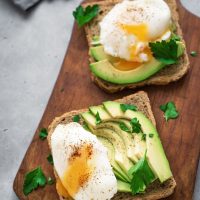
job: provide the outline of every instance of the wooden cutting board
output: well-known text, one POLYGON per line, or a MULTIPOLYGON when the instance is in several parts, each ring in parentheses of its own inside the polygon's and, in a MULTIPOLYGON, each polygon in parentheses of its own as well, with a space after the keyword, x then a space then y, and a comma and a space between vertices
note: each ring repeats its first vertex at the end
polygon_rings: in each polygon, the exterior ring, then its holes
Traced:
MULTIPOLYGON (((199 54, 196 58, 190 57, 191 65, 191 70, 184 78, 177 82, 164 86, 156 86, 144 87, 141 89, 148 92, 155 117, 157 121, 157 127, 160 134, 163 145, 170 162, 173 173, 177 182, 177 187, 175 193, 167 199, 174 200, 188 200, 192 199, 198 163, 200 146, 200 93, 200 33, 200 19, 188 12, 179 4, 180 23, 182 28, 187 45, 188 52, 196 50, 199 54), (159 109, 159 105, 171 100, 174 101, 180 113, 180 118, 166 123, 163 117, 163 113, 159 109)), ((41 166, 47 176, 53 177, 53 171, 52 167, 48 162, 46 158, 50 152, 48 148, 47 141, 41 141, 38 136, 39 130, 43 127, 47 127, 55 117, 60 115, 68 111, 87 107, 91 105, 99 104, 104 100, 120 98, 126 95, 131 94, 138 90, 128 90, 115 94, 107 94, 92 83, 89 76, 88 59, 88 47, 83 29, 78 29, 76 24, 73 29, 71 40, 59 75, 53 91, 43 116, 36 132, 23 160, 15 179, 13 187, 18 197, 22 200, 28 199, 31 200, 59 200, 55 188, 55 184, 41 188, 33 192, 27 197, 23 196, 22 188, 25 173, 39 166, 41 166)))

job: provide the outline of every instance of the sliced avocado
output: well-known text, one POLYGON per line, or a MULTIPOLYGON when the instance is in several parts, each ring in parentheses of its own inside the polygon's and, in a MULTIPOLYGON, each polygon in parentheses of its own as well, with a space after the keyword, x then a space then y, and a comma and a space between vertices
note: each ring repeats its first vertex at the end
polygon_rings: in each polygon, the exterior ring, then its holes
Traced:
POLYGON ((137 118, 139 121, 142 127, 143 132, 147 134, 146 138, 147 152, 147 157, 150 165, 152 169, 157 176, 162 183, 171 177, 172 177, 172 173, 170 169, 169 163, 167 159, 161 142, 159 136, 155 127, 148 118, 144 117, 146 116, 140 112, 136 112, 129 110, 127 110, 124 115, 124 117, 128 119, 137 118), (149 134, 151 134, 154 136, 149 137, 149 134))
POLYGON ((147 156, 150 166, 161 182, 163 182, 170 178, 172 175, 169 164, 162 146, 162 144, 159 138, 159 136, 155 127, 151 122, 145 115, 140 112, 128 110, 126 112, 122 112, 120 107, 120 103, 116 102, 112 102, 108 101, 109 102, 104 102, 103 104, 105 108, 110 114, 113 118, 122 118, 130 120, 134 118, 137 118, 140 122, 143 133, 147 134, 146 139, 147 156), (149 134, 151 134, 154 136, 150 137, 149 138, 149 134))
POLYGON ((132 191, 131 190, 130 184, 127 183, 119 180, 117 180, 117 187, 119 192, 124 192, 128 193, 132 191))
POLYGON ((100 123, 97 127, 97 129, 100 128, 106 128, 111 129, 122 138, 123 141, 126 148, 127 157, 132 161, 135 163, 138 162, 138 159, 135 153, 134 139, 133 138, 132 134, 126 132, 122 130, 121 129, 119 125, 119 123, 115 122, 106 122, 101 124, 100 123))
POLYGON ((93 58, 97 61, 103 60, 106 59, 110 60, 111 57, 107 54, 104 52, 104 50, 103 46, 99 46, 95 47, 91 47, 90 49, 90 53, 93 58))
POLYGON ((178 57, 182 56, 185 50, 185 44, 183 42, 179 41, 177 41, 178 45, 178 49, 177 54, 178 57))
POLYGON ((115 160, 123 171, 127 173, 128 176, 128 171, 133 165, 133 164, 127 157, 126 152, 126 148, 123 141, 121 137, 112 130, 107 128, 100 128, 98 129, 93 129, 92 132, 94 134, 97 136, 104 137, 109 140, 112 144, 115 150, 115 160))
POLYGON ((111 83, 120 84, 124 84, 135 83, 140 82, 148 78, 163 68, 166 65, 153 58, 149 61, 149 62, 141 64, 141 66, 132 70, 124 71, 119 70, 114 67, 107 59, 103 60, 93 63, 90 64, 90 68, 93 73, 98 77, 102 79, 111 83))
POLYGON ((102 121, 105 121, 111 119, 111 117, 109 113, 102 107, 104 106, 99 105, 101 106, 93 106, 89 108, 89 109, 94 116, 97 114, 98 111, 100 117, 102 121))
POLYGON ((88 111, 89 112, 82 113, 81 115, 84 120, 88 125, 92 127, 96 127, 96 119, 92 113, 88 111))
POLYGON ((115 159, 115 150, 112 143, 107 139, 105 137, 101 137, 99 136, 97 137, 100 142, 105 146, 103 147, 106 147, 108 152, 108 156, 110 163, 114 170, 116 175, 120 178, 126 182, 129 182, 130 180, 130 179, 123 171, 119 166, 115 160, 114 157, 115 159))
POLYGON ((120 103, 113 101, 105 101, 107 102, 103 102, 103 105, 107 112, 114 118, 124 118, 124 113, 120 107, 120 103))

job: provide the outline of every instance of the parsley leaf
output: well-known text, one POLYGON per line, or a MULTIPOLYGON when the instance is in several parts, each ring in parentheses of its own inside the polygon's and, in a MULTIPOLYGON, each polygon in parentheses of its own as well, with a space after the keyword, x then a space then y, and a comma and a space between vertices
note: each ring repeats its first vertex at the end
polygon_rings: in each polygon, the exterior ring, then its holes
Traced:
POLYGON ((141 139, 144 141, 146 141, 146 135, 147 134, 143 133, 141 139))
POLYGON ((195 51, 191 51, 190 54, 192 57, 196 57, 197 56, 197 52, 195 51))
POLYGON ((165 104, 160 106, 160 109, 165 113, 164 116, 167 122, 169 119, 176 119, 179 115, 178 110, 177 112, 176 107, 174 103, 175 102, 169 102, 165 104))
POLYGON ((86 122, 83 122, 83 128, 88 131, 90 131, 90 130, 86 122))
POLYGON ((77 122, 77 124, 80 120, 80 116, 79 115, 75 115, 73 118, 73 122, 77 122))
POLYGON ((30 193, 35 189, 36 189, 40 186, 45 186, 47 181, 45 176, 41 168, 42 167, 39 167, 30 172, 25 175, 25 178, 23 186, 23 192, 25 196, 26 194, 26 196, 30 193))
POLYGON ((141 124, 140 124, 138 119, 136 118, 132 118, 134 119, 131 119, 130 123, 132 127, 132 132, 137 133, 138 133, 142 132, 141 128, 141 124))
POLYGON ((149 136, 151 138, 155 137, 154 136, 154 134, 150 133, 149 136))
POLYGON ((146 152, 144 156, 144 157, 139 160, 129 171, 130 174, 132 174, 131 187, 132 193, 133 195, 144 192, 146 188, 149 185, 156 179, 155 176, 152 171, 149 165, 146 156, 146 152))
POLYGON ((150 48, 153 53, 154 57, 161 62, 167 65, 178 63, 178 59, 180 55, 178 55, 179 44, 177 43, 175 39, 171 38, 170 41, 165 41, 165 40, 154 42, 149 43, 150 48))
POLYGON ((48 135, 48 133, 46 128, 42 128, 40 131, 39 136, 41 140, 45 140, 48 135))
POLYGON ((123 112, 125 112, 127 110, 137 111, 137 107, 135 105, 125 104, 120 104, 120 107, 123 112))
POLYGON ((100 124, 102 121, 100 117, 99 112, 97 112, 95 116, 96 120, 96 125, 100 124))
POLYGON ((48 177, 47 184, 50 185, 54 184, 55 181, 50 177, 48 177))
POLYGON ((81 27, 85 24, 92 20, 92 19, 98 15, 99 11, 99 6, 97 5, 92 6, 88 6, 84 9, 81 5, 77 7, 75 11, 73 11, 73 15, 78 24, 79 27, 81 27))
POLYGON ((121 129, 122 130, 128 133, 130 133, 131 132, 124 122, 120 122, 119 125, 119 126, 121 129))
POLYGON ((52 154, 49 154, 47 158, 48 162, 53 165, 53 159, 52 154))

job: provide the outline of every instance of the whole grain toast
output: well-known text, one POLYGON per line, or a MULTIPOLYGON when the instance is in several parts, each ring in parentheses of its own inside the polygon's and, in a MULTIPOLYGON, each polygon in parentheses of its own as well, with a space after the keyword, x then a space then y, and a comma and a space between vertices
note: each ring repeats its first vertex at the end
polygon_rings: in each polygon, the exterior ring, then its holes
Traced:
MULTIPOLYGON (((181 58, 179 63, 164 68, 160 71, 149 78, 143 81, 137 83, 127 84, 115 84, 105 81, 91 73, 91 77, 92 81, 96 83, 99 87, 106 91, 110 93, 114 93, 115 92, 120 91, 126 88, 130 88, 131 89, 147 85, 165 85, 178 80, 185 75, 188 71, 190 66, 188 56, 186 51, 185 49, 184 54, 181 58)), ((111 9, 115 4, 120 2, 123 0, 101 0, 103 1, 99 1, 88 3, 83 4, 84 7, 91 5, 98 4, 100 8, 100 11, 98 16, 94 18, 91 22, 86 25, 85 26, 85 30, 88 42, 89 48, 91 45, 92 39, 94 35, 99 35, 100 33, 99 23, 102 19, 111 9)), ((169 5, 172 15, 172 20, 176 27, 176 33, 181 36, 182 36, 182 31, 179 24, 179 18, 177 8, 176 0, 165 0, 168 5, 169 5)), ((95 62, 93 58, 91 56, 90 58, 90 62, 95 62)), ((184 40, 182 40, 184 44, 185 44, 184 40)))
MULTIPOLYGON (((128 193, 118 193, 111 199, 116 200, 154 200, 164 198, 172 194, 175 188, 176 184, 176 183, 173 177, 161 184, 158 181, 154 183, 148 188, 147 189, 147 193, 134 196, 128 193)), ((152 112, 149 99, 146 93, 142 91, 136 93, 126 97, 116 100, 117 101, 121 103, 129 104, 133 104, 137 106, 138 110, 140 111, 151 120, 154 125, 156 125, 155 119, 152 112)), ((65 124, 73 121, 73 116, 80 114, 88 110, 89 109, 84 109, 80 110, 77 110, 65 113, 61 116, 60 117, 56 117, 50 125, 49 124, 48 130, 49 134, 48 135, 48 143, 51 150, 51 136, 54 130, 57 126, 59 124, 65 124)), ((60 200, 70 200, 69 198, 67 199, 60 196, 60 200)), ((58 176, 55 170, 54 171, 55 177, 59 177, 58 176)), ((80 121, 81 125, 84 121, 80 121)))

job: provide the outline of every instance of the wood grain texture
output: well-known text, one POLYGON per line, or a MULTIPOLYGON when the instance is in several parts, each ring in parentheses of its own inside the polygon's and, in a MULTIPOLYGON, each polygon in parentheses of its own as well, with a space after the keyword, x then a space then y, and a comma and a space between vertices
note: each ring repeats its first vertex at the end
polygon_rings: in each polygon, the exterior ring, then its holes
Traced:
MULTIPOLYGON (((177 187, 175 193, 167 199, 174 200, 188 200, 192 199, 198 162, 200 147, 200 122, 200 97, 199 93, 200 89, 200 55, 195 58, 190 57, 191 65, 190 72, 184 78, 177 82, 164 86, 157 86, 143 87, 142 90, 148 92, 157 123, 157 127, 173 172, 177 183, 177 187), (163 114, 159 109, 159 105, 171 100, 175 102, 180 113, 180 117, 176 120, 170 121, 166 123, 163 118, 163 114)), ((38 166, 41 166, 47 176, 53 177, 53 169, 46 159, 50 151, 48 148, 47 141, 41 141, 38 136, 39 130, 43 127, 47 127, 55 117, 60 115, 65 112, 90 106, 99 104, 104 100, 120 98, 139 90, 128 90, 115 94, 107 94, 92 83, 89 76, 88 59, 88 47, 83 29, 78 29, 75 24, 70 43, 60 72, 58 78, 51 96, 41 121, 23 160, 15 179, 13 187, 18 197, 22 200, 59 200, 55 189, 55 185, 48 186, 39 189, 33 192, 27 197, 23 196, 22 188, 25 173, 33 169, 38 166)), ((192 50, 200 51, 200 19, 188 12, 179 4, 180 23, 182 28, 187 45, 188 53, 192 50)))

